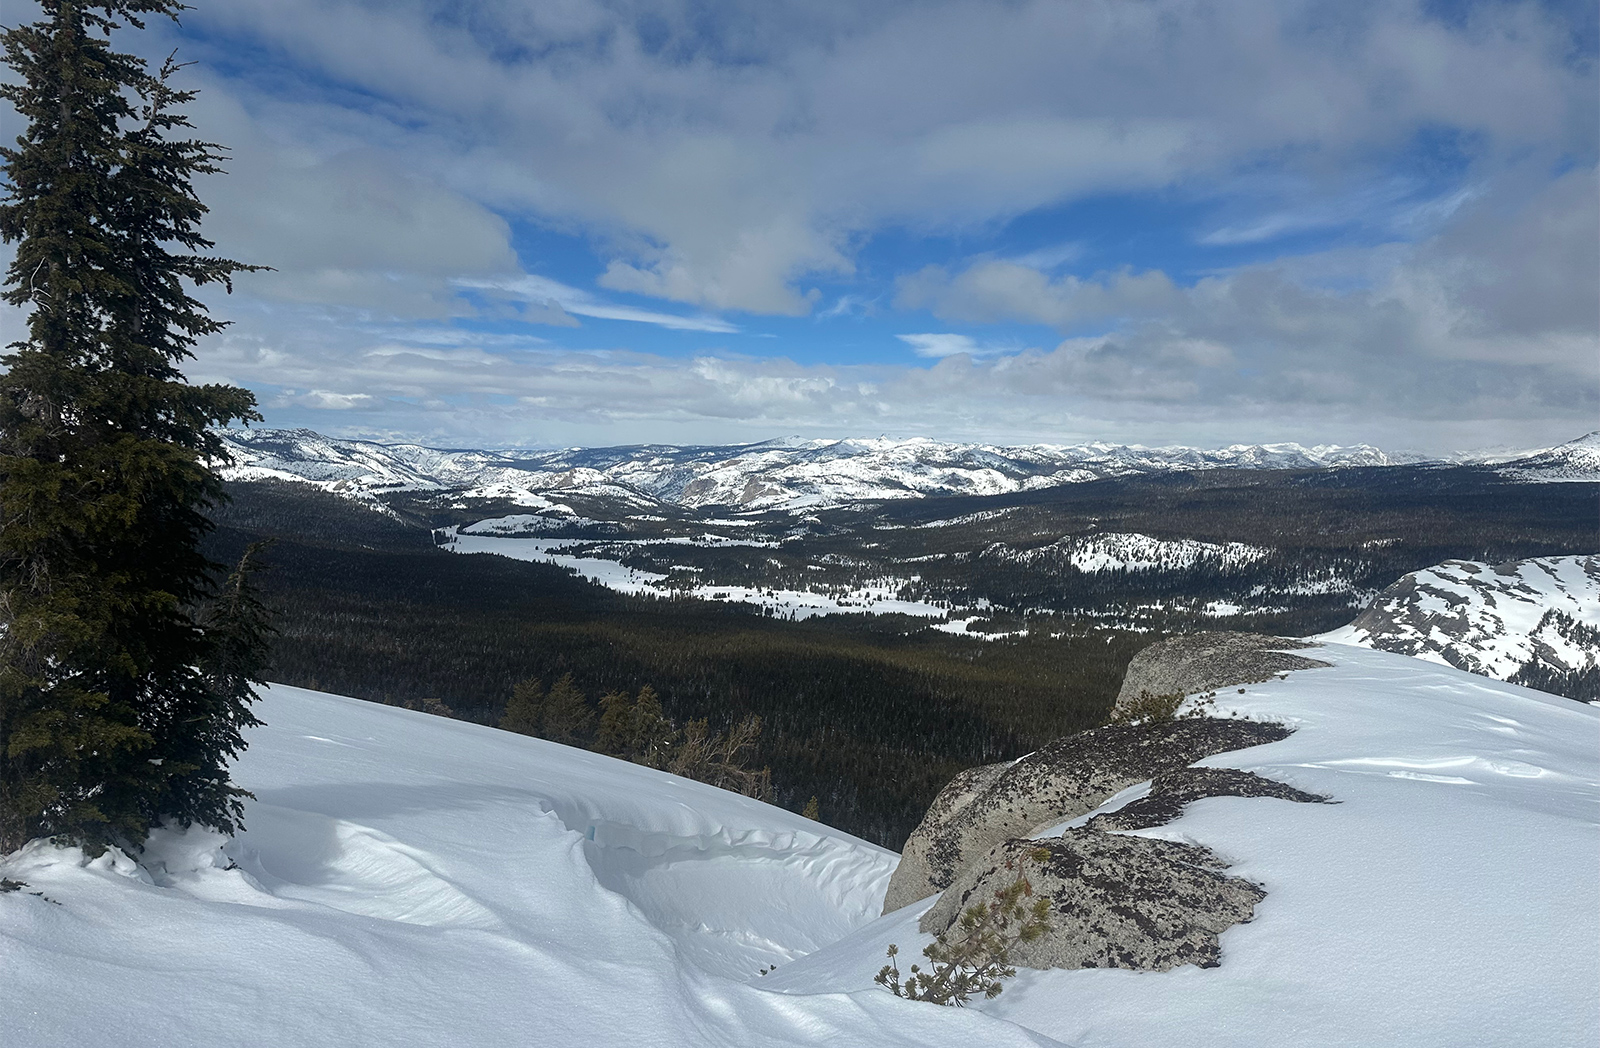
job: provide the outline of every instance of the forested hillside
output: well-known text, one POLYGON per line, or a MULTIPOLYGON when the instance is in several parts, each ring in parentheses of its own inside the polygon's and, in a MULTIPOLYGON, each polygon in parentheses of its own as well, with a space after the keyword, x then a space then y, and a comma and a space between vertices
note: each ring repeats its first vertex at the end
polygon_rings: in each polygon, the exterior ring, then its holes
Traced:
POLYGON ((817 795, 823 821, 896 848, 946 780, 963 767, 1020 755, 1053 738, 1098 723, 1108 711, 1128 658, 1149 639, 1115 632, 991 643, 919 629, 911 634, 895 619, 840 618, 792 624, 724 605, 629 598, 576 579, 559 568, 489 556, 455 556, 434 549, 427 534, 326 494, 266 485, 235 486, 235 503, 221 513, 215 553, 222 558, 267 533, 282 536, 266 556, 265 590, 282 617, 270 679, 399 705, 440 699, 459 717, 494 724, 518 681, 531 676, 549 683, 568 671, 590 696, 649 684, 661 693, 667 713, 680 721, 706 716, 718 728, 754 712, 766 722, 758 763, 771 764, 776 802, 796 810, 817 795))
POLYGON ((967 627, 991 640, 930 629, 930 619, 891 615, 832 615, 792 623, 749 604, 622 594, 591 584, 554 565, 441 550, 431 530, 518 509, 491 501, 396 495, 379 512, 304 484, 237 483, 213 541, 218 559, 230 559, 250 541, 271 536, 265 587, 281 616, 270 679, 395 704, 447 708, 457 717, 495 724, 519 680, 551 683, 568 672, 589 697, 651 685, 677 723, 704 717, 716 731, 757 713, 765 725, 756 764, 771 764, 776 801, 797 811, 815 794, 825 822, 897 848, 942 784, 961 768, 1013 757, 1104 719, 1131 654, 1164 633, 1223 627, 1303 636, 1348 623, 1369 595, 1404 574, 1455 556, 1489 561, 1595 550, 1595 484, 1518 485, 1482 469, 1390 467, 1307 472, 1223 471, 1108 480, 1033 493, 865 504, 809 516, 706 523, 624 518, 562 525, 573 550, 700 580, 704 594, 717 585, 850 587, 888 576, 908 596, 982 611, 967 627))

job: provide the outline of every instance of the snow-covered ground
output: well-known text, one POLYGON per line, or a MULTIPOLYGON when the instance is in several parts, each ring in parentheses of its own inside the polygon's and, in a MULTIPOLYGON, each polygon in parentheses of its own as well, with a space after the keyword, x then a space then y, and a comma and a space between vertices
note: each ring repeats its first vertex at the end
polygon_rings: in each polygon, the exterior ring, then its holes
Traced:
POLYGON ((491 729, 288 687, 271 688, 235 778, 256 793, 239 839, 158 835, 140 867, 114 852, 85 865, 77 853, 34 844, 0 866, 28 888, 0 896, 0 1024, 7 1048, 52 1048, 64 1044, 313 1046, 678 1046, 849 1045, 1293 1048, 1297 1046, 1577 1046, 1600 1042, 1600 710, 1403 656, 1332 643, 1315 654, 1335 665, 1218 696, 1226 713, 1288 721, 1299 730, 1285 741, 1208 759, 1333 796, 1336 806, 1229 797, 1200 801, 1176 822, 1141 834, 1205 843, 1269 891, 1252 922, 1224 932, 1222 967, 1149 973, 1109 970, 1022 972, 999 999, 962 1010, 899 1000, 871 983, 890 941, 912 957, 926 940, 914 927, 927 902, 877 917, 894 855, 776 808, 615 760, 491 729))
POLYGON ((1182 571, 1203 563, 1219 568, 1244 566, 1264 559, 1271 551, 1262 547, 1236 542, 1220 544, 1188 539, 1165 540, 1137 533, 1105 533, 1088 536, 1073 536, 1031 553, 1036 555, 1046 550, 1064 549, 1069 551, 1070 562, 1077 570, 1088 573, 1108 571, 1182 571))
MULTIPOLYGON (((637 595, 653 595, 666 598, 684 597, 755 605, 786 617, 800 619, 839 613, 870 614, 891 614, 943 618, 947 609, 924 602, 905 600, 896 596, 905 583, 897 579, 873 580, 842 591, 837 586, 818 591, 708 584, 673 586, 664 574, 629 567, 617 560, 568 552, 576 545, 593 545, 568 539, 511 538, 495 533, 495 521, 484 521, 450 533, 452 540, 442 547, 461 554, 484 553, 561 566, 614 591, 637 595)), ((679 538, 608 542, 606 546, 624 550, 633 545, 690 545, 772 547, 776 543, 760 540, 743 540, 708 534, 697 539, 679 538)))

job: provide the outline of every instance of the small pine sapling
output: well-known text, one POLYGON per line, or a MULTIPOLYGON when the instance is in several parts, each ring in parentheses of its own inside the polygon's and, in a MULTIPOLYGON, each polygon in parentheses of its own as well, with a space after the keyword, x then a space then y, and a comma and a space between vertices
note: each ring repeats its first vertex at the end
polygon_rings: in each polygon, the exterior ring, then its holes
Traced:
MULTIPOLYGON (((923 952, 932 967, 927 972, 914 963, 903 980, 897 963, 898 947, 892 943, 887 950, 889 961, 875 977, 875 982, 902 998, 963 1007, 975 993, 992 1000, 1003 991, 1002 981, 1016 976, 1016 969, 1008 963, 1010 951, 1015 944, 1035 941, 1050 929, 1048 898, 1033 898, 1032 884, 1022 870, 1011 884, 996 891, 991 901, 976 903, 964 910, 955 926, 942 933, 923 952)), ((1049 850, 1038 847, 1027 856, 1037 863, 1049 858, 1049 850)))

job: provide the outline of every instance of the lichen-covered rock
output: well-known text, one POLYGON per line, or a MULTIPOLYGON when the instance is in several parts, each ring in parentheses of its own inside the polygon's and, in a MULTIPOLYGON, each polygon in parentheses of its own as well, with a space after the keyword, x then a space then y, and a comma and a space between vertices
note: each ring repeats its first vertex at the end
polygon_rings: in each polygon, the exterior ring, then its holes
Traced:
POLYGON ((1187 695, 1261 682, 1288 671, 1329 666, 1326 662, 1287 653, 1282 650, 1317 646, 1301 640, 1238 632, 1208 632, 1171 637, 1153 644, 1136 654, 1130 663, 1113 710, 1113 719, 1141 695, 1187 695))
POLYGON ((1003 840, 1025 837, 1090 811, 1121 790, 1215 754, 1271 742, 1287 737, 1291 730, 1283 725, 1240 720, 1197 718, 1134 726, 1112 725, 1067 736, 1011 764, 987 766, 965 772, 943 790, 907 842, 886 894, 885 913, 944 890, 955 881, 962 868, 1003 840))
POLYGON ((1249 881, 1222 873, 1228 864, 1204 847, 1080 828, 1048 840, 1011 839, 996 845, 981 859, 968 865, 919 923, 925 933, 937 935, 951 930, 966 907, 989 900, 1024 874, 1036 896, 1049 899, 1051 928, 1040 939, 1011 946, 1009 962, 1033 968, 1120 968, 1161 971, 1188 964, 1212 968, 1220 963, 1220 933, 1234 924, 1249 921, 1265 891, 1249 881))
POLYGON ((1125 805, 1116 811, 1098 815, 1087 822, 1090 828, 1103 831, 1128 831, 1164 825, 1181 815, 1187 805, 1199 799, 1214 797, 1268 797, 1303 803, 1336 803, 1326 796, 1305 792, 1283 783, 1241 770, 1224 768, 1186 768, 1156 776, 1147 795, 1125 805))

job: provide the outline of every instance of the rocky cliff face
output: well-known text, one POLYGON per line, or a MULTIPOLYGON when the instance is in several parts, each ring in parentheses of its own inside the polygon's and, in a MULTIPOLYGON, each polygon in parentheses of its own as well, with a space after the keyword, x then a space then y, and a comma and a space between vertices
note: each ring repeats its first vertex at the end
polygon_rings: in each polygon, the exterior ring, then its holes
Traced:
POLYGON ((1122 790, 1211 755, 1274 741, 1290 734, 1284 726, 1245 721, 1199 718, 1144 725, 1112 725, 1065 737, 1013 763, 987 766, 963 774, 943 790, 906 844, 885 898, 884 913, 946 890, 966 866, 1006 839, 1025 838, 1087 813, 1122 790))
MULTIPOLYGON (((885 913, 936 894, 941 897, 920 921, 923 932, 949 933, 966 907, 986 901, 1024 875, 1037 896, 1051 900, 1051 929, 1043 938, 1014 947, 1011 962, 1032 967, 1114 967, 1161 971, 1184 964, 1220 964, 1219 934, 1234 923, 1249 920, 1266 889, 1223 872, 1228 864, 1199 844, 1151 840, 1118 832, 1163 825, 1195 800, 1216 796, 1259 797, 1305 803, 1330 800, 1236 769, 1190 767, 1199 759, 1287 738, 1292 730, 1283 724, 1209 717, 1183 717, 1140 724, 1114 724, 1063 738, 1017 761, 972 769, 959 775, 942 791, 909 841, 887 891, 885 913), (1151 781, 1147 795, 1081 826, 1067 826, 1121 791, 1151 781)), ((1281 649, 1310 645, 1286 639, 1236 633, 1174 638, 1145 649, 1130 668, 1131 698, 1150 693, 1188 695, 1262 681, 1291 671, 1328 665, 1281 649)))
POLYGON ((1262 682, 1289 671, 1328 666, 1326 662, 1288 653, 1292 649, 1315 647, 1307 641, 1248 633, 1219 631, 1177 636, 1160 641, 1138 653, 1130 663, 1113 710, 1114 721, 1143 696, 1186 696, 1233 686, 1262 682))

